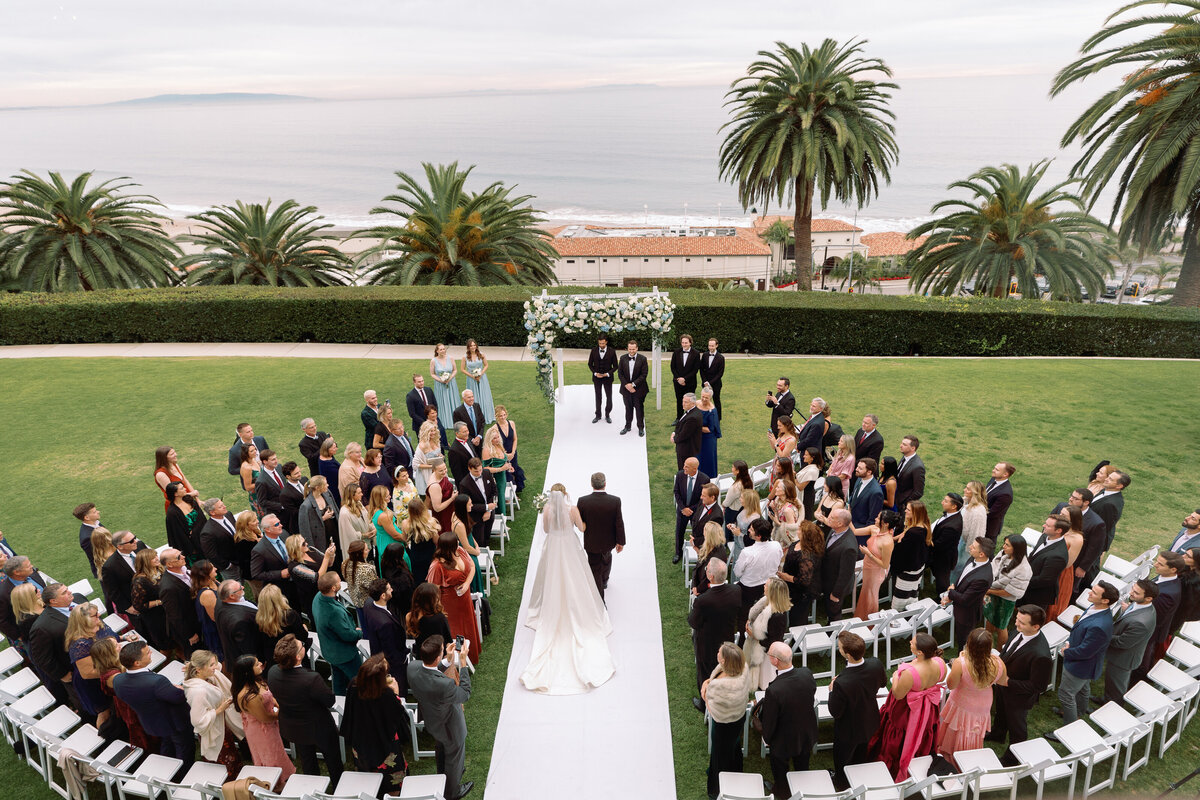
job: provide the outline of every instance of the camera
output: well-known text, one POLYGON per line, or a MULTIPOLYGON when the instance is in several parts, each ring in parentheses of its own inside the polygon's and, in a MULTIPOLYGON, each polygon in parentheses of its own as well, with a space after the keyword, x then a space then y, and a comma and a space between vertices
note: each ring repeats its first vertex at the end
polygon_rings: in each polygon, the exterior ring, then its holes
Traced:
POLYGON ((461 650, 463 646, 464 642, 464 637, 460 635, 455 637, 455 644, 456 650, 461 650))

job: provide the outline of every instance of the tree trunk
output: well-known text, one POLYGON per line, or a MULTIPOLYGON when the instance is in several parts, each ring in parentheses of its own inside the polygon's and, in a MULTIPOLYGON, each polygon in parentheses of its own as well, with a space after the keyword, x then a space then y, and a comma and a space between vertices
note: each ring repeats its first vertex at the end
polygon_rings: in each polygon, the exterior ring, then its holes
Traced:
POLYGON ((1179 306, 1196 307, 1200 306, 1200 240, 1200 223, 1192 222, 1185 233, 1184 246, 1184 257, 1170 305, 1179 306))
POLYGON ((798 278, 797 287, 799 291, 810 291, 812 287, 813 270, 812 247, 812 209, 814 182, 797 177, 794 190, 796 206, 793 222, 795 261, 798 278))

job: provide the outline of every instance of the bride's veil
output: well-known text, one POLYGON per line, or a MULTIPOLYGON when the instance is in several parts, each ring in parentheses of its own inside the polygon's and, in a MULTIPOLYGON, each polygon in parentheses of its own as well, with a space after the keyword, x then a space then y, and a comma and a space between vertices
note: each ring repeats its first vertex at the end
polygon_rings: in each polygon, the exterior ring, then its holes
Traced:
POLYGON ((567 500, 565 494, 559 491, 551 491, 543 512, 544 516, 544 529, 549 534, 557 533, 563 531, 571 531, 572 525, 567 500))

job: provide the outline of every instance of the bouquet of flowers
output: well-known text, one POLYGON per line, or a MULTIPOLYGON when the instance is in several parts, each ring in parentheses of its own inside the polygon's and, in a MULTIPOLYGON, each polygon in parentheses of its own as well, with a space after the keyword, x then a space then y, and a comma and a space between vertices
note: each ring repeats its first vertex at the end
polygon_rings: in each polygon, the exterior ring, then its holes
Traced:
POLYGON ((549 492, 543 492, 534 498, 534 507, 537 512, 541 512, 549 500, 549 492))

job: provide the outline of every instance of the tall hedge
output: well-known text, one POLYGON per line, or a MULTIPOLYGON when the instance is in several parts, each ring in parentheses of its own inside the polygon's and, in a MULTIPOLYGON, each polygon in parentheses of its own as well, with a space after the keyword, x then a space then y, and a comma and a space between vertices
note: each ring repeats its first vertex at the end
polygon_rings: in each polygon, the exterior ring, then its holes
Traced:
MULTIPOLYGON (((677 307, 674 334, 689 332, 699 340, 716 335, 725 351, 862 355, 1001 356, 1019 355, 1200 357, 1200 309, 1047 303, 1036 301, 878 296, 822 293, 674 290, 669 292, 677 307)), ((492 346, 523 346, 526 340, 521 308, 530 291, 521 288, 339 287, 312 289, 273 289, 238 287, 192 287, 186 288, 46 294, 19 293, 0 296, 0 344, 148 342, 229 342, 252 341, 428 344, 437 341, 461 345, 469 336, 492 346)), ((589 346, 594 339, 588 334, 564 338, 564 346, 589 346)), ((554 294, 580 290, 557 286, 554 294)), ((588 293, 629 291, 586 289, 588 293)))

